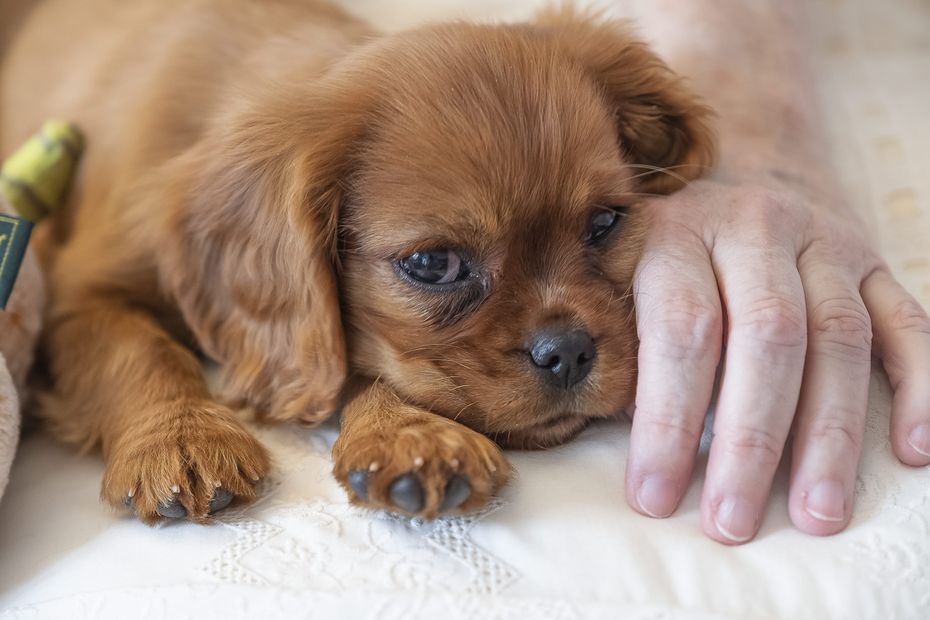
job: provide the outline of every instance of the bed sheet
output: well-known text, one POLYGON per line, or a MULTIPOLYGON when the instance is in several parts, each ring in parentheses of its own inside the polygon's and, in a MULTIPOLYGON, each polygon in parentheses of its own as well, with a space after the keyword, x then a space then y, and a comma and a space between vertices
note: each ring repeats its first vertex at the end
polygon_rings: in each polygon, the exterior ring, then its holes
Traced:
MULTIPOLYGON (((24 439, 0 513, 0 619, 63 618, 175 618, 248 617, 317 618, 570 619, 687 620, 768 618, 780 620, 835 619, 930 620, 930 468, 911 469, 898 464, 890 452, 887 435, 890 389, 882 372, 874 372, 854 520, 846 532, 829 538, 812 538, 793 529, 786 510, 786 474, 780 471, 760 535, 754 543, 730 549, 701 535, 697 510, 702 478, 695 479, 677 515, 665 520, 644 519, 627 507, 621 492, 630 425, 622 420, 597 424, 570 444, 544 453, 511 453, 518 477, 489 508, 478 514, 426 523, 353 509, 329 474, 334 425, 317 430, 283 427, 255 431, 273 452, 276 468, 255 505, 225 512, 209 527, 174 522, 153 529, 106 510, 96 499, 103 466, 96 456, 81 456, 37 434, 24 439)), ((809 21, 817 41, 816 67, 838 168, 854 204, 883 248, 894 271, 924 304, 930 304, 930 19, 930 4, 923 0, 815 0, 808 4, 809 21)), ((401 28, 424 20, 458 16, 511 19, 528 15, 538 1, 448 0, 411 4, 396 1, 354 0, 349 8, 387 28, 401 28)))

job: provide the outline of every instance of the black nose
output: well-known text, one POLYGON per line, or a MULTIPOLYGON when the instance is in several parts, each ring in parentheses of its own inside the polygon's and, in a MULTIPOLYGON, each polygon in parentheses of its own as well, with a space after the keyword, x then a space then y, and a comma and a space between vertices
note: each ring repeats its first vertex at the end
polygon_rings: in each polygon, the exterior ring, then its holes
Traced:
POLYGON ((551 328, 538 331, 531 341, 529 353, 533 363, 539 369, 546 380, 554 385, 567 389, 573 386, 586 377, 592 367, 596 352, 594 341, 588 332, 583 329, 567 330, 556 328, 551 328))

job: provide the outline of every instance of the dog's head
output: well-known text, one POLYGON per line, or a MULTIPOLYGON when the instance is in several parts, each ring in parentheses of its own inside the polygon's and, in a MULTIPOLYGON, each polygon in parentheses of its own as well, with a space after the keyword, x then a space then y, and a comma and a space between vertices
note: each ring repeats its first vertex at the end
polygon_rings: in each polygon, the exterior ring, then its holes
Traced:
POLYGON ((222 239, 242 263, 230 282, 216 279, 234 312, 252 318, 243 335, 265 347, 286 346, 292 371, 267 363, 282 356, 270 350, 245 355, 230 333, 240 322, 228 319, 219 331, 198 330, 227 362, 251 361, 242 373, 265 377, 292 402, 332 403, 344 370, 339 316, 345 326, 350 367, 390 384, 403 398, 498 438, 503 444, 539 448, 565 440, 592 418, 610 416, 632 401, 638 352, 630 287, 648 216, 639 205, 645 196, 669 192, 710 165, 714 146, 705 122, 708 111, 683 88, 674 74, 619 22, 602 23, 554 13, 531 25, 507 26, 448 25, 427 28, 380 40, 331 69, 302 100, 264 104, 259 124, 263 129, 261 162, 246 163, 254 178, 238 197, 224 199, 253 226, 242 226, 242 250, 222 239), (278 326, 279 339, 254 335, 257 323, 278 326), (316 386, 295 379, 304 374, 329 378, 316 386))

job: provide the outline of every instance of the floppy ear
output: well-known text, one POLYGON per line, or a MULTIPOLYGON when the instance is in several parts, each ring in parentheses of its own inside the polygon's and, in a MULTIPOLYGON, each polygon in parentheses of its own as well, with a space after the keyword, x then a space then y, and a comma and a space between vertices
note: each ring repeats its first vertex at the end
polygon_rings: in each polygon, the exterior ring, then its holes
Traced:
POLYGON ((685 180, 691 180, 705 173, 714 162, 716 150, 714 136, 708 124, 712 111, 683 86, 679 77, 643 42, 636 37, 631 22, 618 20, 599 21, 595 17, 578 14, 570 7, 546 10, 537 16, 537 25, 556 41, 557 45, 586 68, 603 89, 606 96, 614 106, 621 146, 633 163, 668 171, 648 174, 640 178, 640 189, 647 192, 668 193, 680 188, 685 180))
POLYGON ((319 423, 335 410, 346 374, 346 355, 336 274, 336 232, 342 194, 339 183, 347 172, 348 152, 363 126, 359 99, 345 101, 349 94, 319 83, 311 92, 279 92, 248 102, 223 116, 198 144, 171 162, 157 177, 167 195, 168 214, 159 261, 162 284, 177 301, 202 350, 222 364, 227 395, 250 404, 272 419, 319 423))

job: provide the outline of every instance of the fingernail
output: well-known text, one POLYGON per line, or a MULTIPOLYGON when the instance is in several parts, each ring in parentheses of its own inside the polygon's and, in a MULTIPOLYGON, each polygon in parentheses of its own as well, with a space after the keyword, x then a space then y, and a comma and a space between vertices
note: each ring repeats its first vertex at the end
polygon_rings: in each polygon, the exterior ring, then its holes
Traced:
POLYGON ((930 457, 930 424, 923 423, 913 428, 908 436, 908 442, 914 450, 923 455, 930 457))
POLYGON ((839 522, 845 519, 846 492, 839 482, 831 480, 822 480, 811 489, 805 500, 805 509, 810 515, 819 520, 829 522, 839 522))
POLYGON ((654 518, 664 518, 670 516, 676 507, 677 497, 677 489, 671 481, 663 476, 657 475, 650 475, 643 480, 636 496, 637 501, 642 511, 654 518))
POLYGON ((756 532, 758 517, 757 511, 753 504, 743 498, 737 497, 726 497, 718 506, 715 517, 715 525, 722 536, 733 542, 740 543, 750 540, 756 532))

